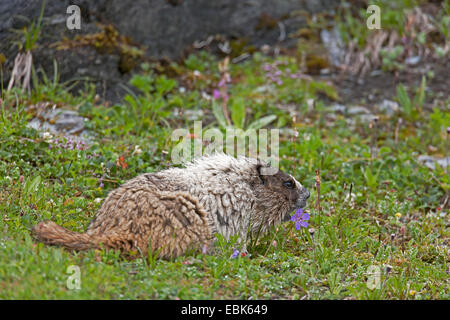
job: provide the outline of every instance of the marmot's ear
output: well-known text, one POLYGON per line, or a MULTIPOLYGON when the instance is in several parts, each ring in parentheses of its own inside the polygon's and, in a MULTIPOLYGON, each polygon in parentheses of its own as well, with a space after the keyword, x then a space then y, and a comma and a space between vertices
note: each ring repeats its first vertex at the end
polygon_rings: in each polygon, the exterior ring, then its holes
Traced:
POLYGON ((273 167, 268 163, 258 160, 256 167, 257 169, 258 174, 260 177, 267 178, 267 176, 272 176, 278 173, 278 168, 273 167))

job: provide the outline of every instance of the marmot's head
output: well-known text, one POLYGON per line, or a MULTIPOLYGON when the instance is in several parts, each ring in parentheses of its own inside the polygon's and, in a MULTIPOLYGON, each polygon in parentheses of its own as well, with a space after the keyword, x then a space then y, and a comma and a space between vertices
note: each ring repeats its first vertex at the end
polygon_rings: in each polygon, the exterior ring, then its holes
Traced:
MULTIPOLYGON (((266 232, 272 226, 289 220, 293 211, 304 207, 310 194, 297 180, 290 175, 272 167, 267 163, 253 158, 241 157, 236 158, 220 153, 195 159, 192 163, 187 164, 187 168, 201 178, 199 183, 196 183, 194 189, 203 192, 204 186, 208 184, 208 191, 215 195, 223 193, 235 193, 235 197, 243 201, 253 202, 250 209, 246 209, 246 213, 248 213, 252 232, 266 232)), ((234 201, 226 200, 227 205, 234 205, 234 201)), ((224 201, 220 201, 220 205, 224 205, 224 201)), ((224 213, 229 211, 224 209, 224 213)))
POLYGON ((268 227, 281 223, 290 219, 293 211, 306 206, 306 202, 310 195, 309 191, 305 188, 294 178, 289 174, 271 167, 267 164, 259 161, 254 167, 256 179, 252 182, 257 201, 256 210, 253 218, 254 222, 252 230, 256 231, 259 229, 266 231, 268 227), (271 171, 274 174, 266 174, 271 171))

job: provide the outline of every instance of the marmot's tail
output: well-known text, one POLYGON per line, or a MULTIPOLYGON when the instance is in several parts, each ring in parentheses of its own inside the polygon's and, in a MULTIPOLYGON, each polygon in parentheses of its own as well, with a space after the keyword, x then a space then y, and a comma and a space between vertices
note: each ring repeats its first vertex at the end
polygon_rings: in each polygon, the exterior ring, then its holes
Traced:
POLYGON ((49 245, 53 245, 62 246, 69 249, 80 250, 87 250, 91 248, 96 248, 97 246, 91 237, 87 234, 82 234, 71 231, 64 228, 51 221, 45 221, 47 222, 42 222, 35 226, 32 230, 32 235, 39 241, 49 245))

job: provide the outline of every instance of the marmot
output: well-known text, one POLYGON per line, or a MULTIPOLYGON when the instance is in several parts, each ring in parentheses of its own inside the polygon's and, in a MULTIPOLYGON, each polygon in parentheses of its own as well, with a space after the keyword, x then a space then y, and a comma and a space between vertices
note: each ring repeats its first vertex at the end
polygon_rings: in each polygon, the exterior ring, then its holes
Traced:
POLYGON ((236 158, 223 154, 200 157, 182 168, 172 168, 159 172, 142 174, 127 182, 110 192, 86 232, 82 234, 70 231, 50 221, 40 223, 33 228, 32 233, 37 240, 50 245, 57 245, 76 250, 84 250, 101 247, 119 250, 126 255, 130 253, 148 255, 148 247, 161 258, 166 259, 184 254, 190 248, 201 248, 210 244, 217 232, 227 239, 236 234, 244 250, 248 232, 263 234, 272 226, 289 220, 293 211, 306 205, 309 193, 299 182, 290 175, 278 170, 272 175, 264 175, 262 171, 271 168, 269 164, 252 158, 240 157, 236 158))

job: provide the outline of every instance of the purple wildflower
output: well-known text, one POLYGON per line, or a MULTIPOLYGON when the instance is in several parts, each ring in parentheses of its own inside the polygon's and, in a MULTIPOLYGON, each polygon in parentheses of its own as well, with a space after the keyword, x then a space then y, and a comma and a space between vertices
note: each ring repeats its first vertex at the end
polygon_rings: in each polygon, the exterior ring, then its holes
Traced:
POLYGON ((266 71, 270 71, 272 68, 273 67, 269 64, 264 64, 263 66, 263 70, 266 71))
POLYGON ((219 90, 218 89, 214 89, 213 94, 214 99, 216 100, 220 98, 221 94, 219 90))
POLYGON ((223 78, 219 81, 218 86, 219 87, 221 87, 219 88, 225 87, 226 83, 226 79, 224 78, 223 78))
POLYGON ((308 213, 303 213, 303 211, 300 207, 296 212, 291 218, 291 221, 294 221, 296 230, 300 230, 301 227, 307 228, 308 226, 308 224, 307 219, 308 221, 310 217, 308 213))
POLYGON ((233 254, 231 256, 232 260, 233 259, 237 258, 239 254, 239 250, 235 249, 234 248, 233 254))
POLYGON ((104 186, 103 179, 105 177, 102 176, 99 180, 98 178, 99 186, 101 188, 105 187, 104 186))

